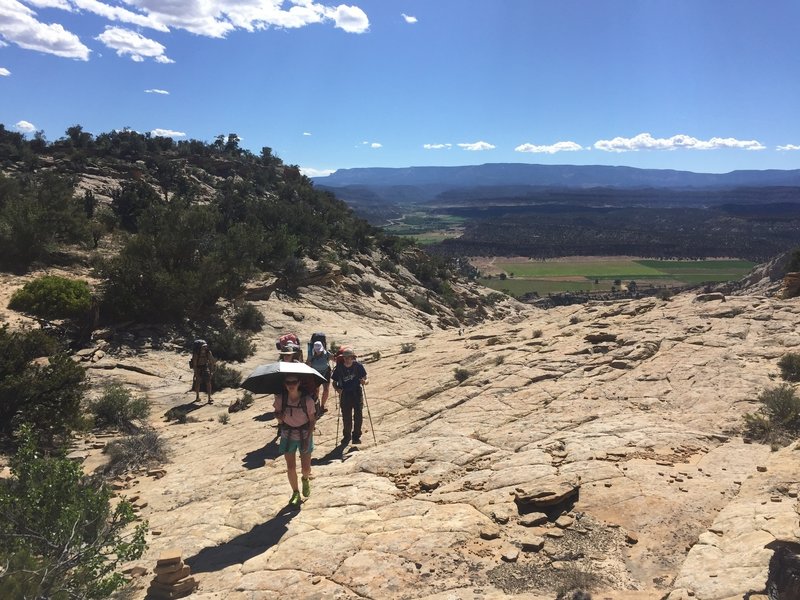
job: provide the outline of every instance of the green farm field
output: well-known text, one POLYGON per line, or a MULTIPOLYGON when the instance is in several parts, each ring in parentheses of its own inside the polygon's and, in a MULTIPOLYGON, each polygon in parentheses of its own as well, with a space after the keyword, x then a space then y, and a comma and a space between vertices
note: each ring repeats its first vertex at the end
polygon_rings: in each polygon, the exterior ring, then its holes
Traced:
POLYGON ((544 295, 549 293, 587 291, 611 291, 618 279, 624 287, 632 280, 640 287, 674 287, 684 285, 727 281, 739 279, 749 272, 756 263, 740 260, 649 260, 630 258, 573 258, 546 261, 521 259, 495 259, 476 261, 476 265, 484 275, 480 281, 488 287, 510 293, 517 296, 532 292, 544 295), (499 277, 505 273, 505 280, 499 277))

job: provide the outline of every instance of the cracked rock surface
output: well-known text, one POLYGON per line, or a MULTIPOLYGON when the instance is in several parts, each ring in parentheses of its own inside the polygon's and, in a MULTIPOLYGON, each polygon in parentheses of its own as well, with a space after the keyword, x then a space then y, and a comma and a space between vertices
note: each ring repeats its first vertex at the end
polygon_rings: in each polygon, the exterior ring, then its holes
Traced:
MULTIPOLYGON (((365 317, 363 297, 356 312, 341 297, 329 304, 329 292, 309 287, 299 300, 256 301, 271 325, 256 337, 257 353, 239 368, 246 374, 257 365, 274 360, 275 334, 296 329, 305 342, 313 331, 326 331, 329 341, 351 344, 363 356, 380 351, 380 359, 366 364, 369 376, 363 445, 338 449, 336 404, 317 424, 311 497, 296 512, 284 509, 290 494, 283 460, 277 453, 271 398, 263 397, 222 425, 216 418, 239 394, 227 389, 191 413, 198 421, 180 424, 155 423, 173 450, 163 478, 136 477, 123 492, 147 500, 141 514, 160 535, 150 535, 148 554, 139 564, 148 565, 166 548, 179 548, 201 586, 192 596, 205 599, 340 598, 418 598, 435 599, 550 598, 573 582, 593 587, 598 598, 625 599, 679 597, 720 600, 764 591, 771 552, 763 546, 777 538, 798 539, 797 493, 800 452, 745 442, 738 433, 744 413, 755 411, 758 392, 779 382, 777 361, 785 352, 800 351, 800 302, 742 295, 696 303, 691 295, 539 310, 508 303, 507 318, 464 329, 439 329, 376 297, 369 310, 386 315, 380 319, 365 317), (455 368, 467 371, 461 383, 454 376, 455 368), (301 324, 283 312, 303 313, 301 324)), ((115 378, 142 388, 156 405, 155 415, 190 401, 184 355, 144 349, 135 364, 160 375, 97 369, 92 378, 115 378)))

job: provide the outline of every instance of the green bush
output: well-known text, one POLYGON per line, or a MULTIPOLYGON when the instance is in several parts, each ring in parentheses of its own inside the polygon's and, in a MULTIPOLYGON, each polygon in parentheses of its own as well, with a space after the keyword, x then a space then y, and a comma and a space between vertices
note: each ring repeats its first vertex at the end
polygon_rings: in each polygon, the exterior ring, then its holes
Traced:
POLYGON ((253 405, 254 401, 254 397, 252 393, 246 390, 242 395, 235 400, 228 408, 229 413, 237 412, 248 409, 253 405))
POLYGON ((209 334, 206 338, 215 357, 222 360, 241 362, 251 355, 255 352, 255 347, 246 335, 231 328, 228 328, 216 333, 209 334))
POLYGON ((83 426, 83 420, 80 408, 83 396, 87 388, 85 369, 64 353, 58 353, 56 343, 39 331, 24 331, 10 332, 7 325, 0 328, 0 427, 0 436, 9 439, 12 432, 24 423, 30 424, 40 443, 52 447, 74 430, 83 426), (48 360, 46 365, 31 360, 46 356, 48 360))
POLYGON ((661 300, 668 301, 672 298, 673 292, 667 288, 663 288, 656 293, 656 297, 661 300))
POLYGON ((800 399, 792 387, 784 383, 783 385, 766 389, 759 395, 758 400, 762 405, 756 412, 744 415, 746 434, 759 441, 777 446, 783 445, 790 442, 800 434, 800 399))
POLYGON ((189 413, 194 409, 179 406, 177 407, 173 407, 165 412, 164 416, 168 422, 175 421, 180 424, 184 424, 189 422, 189 413))
POLYGON ((411 300, 412 305, 416 308, 428 314, 434 314, 435 310, 432 304, 428 298, 424 296, 420 295, 415 295, 411 300))
POLYGON ((238 388, 242 379, 242 375, 240 371, 229 367, 223 363, 218 363, 214 372, 212 380, 212 387, 215 392, 225 388, 238 388))
POLYGON ((233 324, 239 329, 257 332, 262 330, 266 320, 264 316, 258 308, 252 304, 246 303, 237 310, 233 317, 233 324))
POLYGON ((387 258, 380 259, 379 266, 380 270, 385 273, 391 273, 393 274, 398 272, 398 268, 395 262, 387 258))
POLYGON ((535 339, 542 337, 543 333, 544 332, 540 329, 536 329, 532 331, 532 338, 535 339))
POLYGON ((24 271, 35 262, 48 260, 59 245, 87 241, 89 236, 88 220, 80 203, 73 198, 75 180, 52 173, 35 174, 27 179, 8 179, 0 173, 0 268, 24 271))
POLYGON ((27 283, 13 294, 8 308, 46 319, 56 319, 80 317, 88 311, 91 305, 91 293, 87 282, 82 280, 75 280, 57 276, 45 275, 27 283))
POLYGON ((784 380, 795 382, 800 380, 800 354, 796 353, 789 353, 780 358, 778 365, 781 371, 781 375, 784 380))
POLYGON ((35 446, 35 433, 28 426, 20 429, 19 450, 11 460, 12 477, 0 483, 0 564, 8 568, 0 577, 0 598, 49 598, 55 600, 74 598, 105 599, 124 584, 125 578, 116 571, 121 564, 141 557, 145 548, 146 525, 141 524, 130 530, 128 526, 136 519, 131 504, 124 500, 111 507, 112 491, 99 480, 84 477, 80 465, 65 458, 50 458, 42 456, 35 446))
POLYGON ((462 368, 455 368, 454 371, 454 376, 456 380, 460 383, 464 382, 466 380, 470 377, 472 373, 468 369, 462 368))
POLYGON ((410 353, 416 350, 416 345, 413 343, 404 343, 402 344, 401 345, 401 353, 410 353))
POLYGON ((218 422, 224 425, 228 424, 230 419, 229 415, 226 411, 226 413, 220 413, 217 418, 218 422))
POLYGON ((359 283, 359 289, 367 295, 372 296, 374 293, 374 287, 371 282, 363 278, 359 283))
POLYGON ((134 397, 131 392, 119 383, 108 384, 98 399, 90 403, 89 408, 95 418, 95 424, 99 426, 109 426, 127 429, 131 427, 132 421, 145 419, 149 415, 150 409, 149 402, 145 396, 134 397))
POLYGON ((150 428, 146 428, 140 432, 125 436, 108 444, 104 451, 109 457, 109 461, 104 469, 106 473, 116 475, 143 467, 148 467, 162 464, 167 461, 169 455, 167 443, 158 432, 150 428))
POLYGON ((484 297, 484 301, 486 305, 492 306, 506 299, 506 294, 498 292, 492 292, 484 297))

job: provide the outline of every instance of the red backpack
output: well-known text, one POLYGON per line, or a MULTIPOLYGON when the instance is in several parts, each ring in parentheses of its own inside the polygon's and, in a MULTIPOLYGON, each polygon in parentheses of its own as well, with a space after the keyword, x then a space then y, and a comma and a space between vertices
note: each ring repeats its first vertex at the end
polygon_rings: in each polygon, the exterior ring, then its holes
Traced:
POLYGON ((276 349, 280 351, 287 347, 290 343, 300 348, 300 344, 299 339, 296 334, 292 333, 287 333, 280 336, 276 342, 276 349))

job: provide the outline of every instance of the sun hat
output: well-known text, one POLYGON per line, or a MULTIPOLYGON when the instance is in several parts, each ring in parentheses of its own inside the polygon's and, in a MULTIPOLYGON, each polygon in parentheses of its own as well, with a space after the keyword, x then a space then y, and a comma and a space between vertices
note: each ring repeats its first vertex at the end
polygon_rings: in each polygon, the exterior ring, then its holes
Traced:
POLYGON ((355 352, 351 349, 348 348, 343 351, 342 354, 343 357, 351 357, 355 358, 356 356, 355 352))

